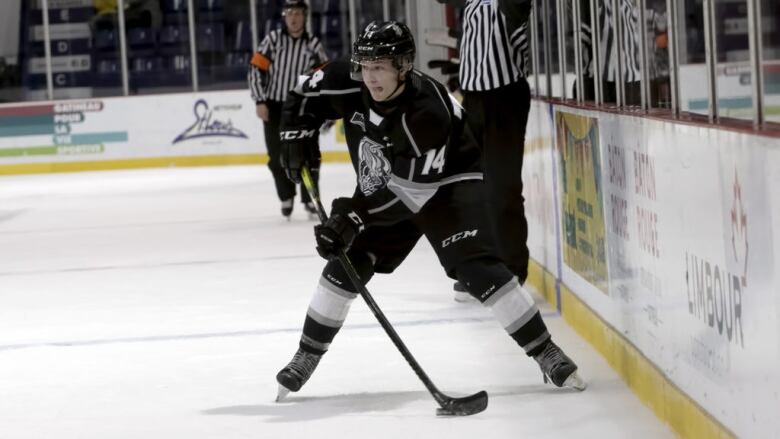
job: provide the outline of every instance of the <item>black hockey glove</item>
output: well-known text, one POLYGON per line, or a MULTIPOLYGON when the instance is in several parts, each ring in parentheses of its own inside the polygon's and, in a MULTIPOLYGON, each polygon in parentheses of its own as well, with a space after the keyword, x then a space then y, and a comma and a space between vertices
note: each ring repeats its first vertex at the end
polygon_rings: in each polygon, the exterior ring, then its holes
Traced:
POLYGON ((317 245, 317 250, 321 257, 329 260, 338 256, 339 251, 344 250, 348 250, 356 237, 365 228, 363 219, 365 215, 362 210, 355 205, 356 203, 350 198, 338 198, 333 201, 331 215, 325 223, 318 225, 314 228, 317 245))
POLYGON ((316 129, 311 130, 303 129, 286 129, 280 132, 281 145, 280 156, 280 163, 288 178, 295 183, 301 183, 301 170, 304 165, 308 165, 311 170, 315 170, 319 169, 320 163, 320 155, 318 141, 319 131, 316 129))

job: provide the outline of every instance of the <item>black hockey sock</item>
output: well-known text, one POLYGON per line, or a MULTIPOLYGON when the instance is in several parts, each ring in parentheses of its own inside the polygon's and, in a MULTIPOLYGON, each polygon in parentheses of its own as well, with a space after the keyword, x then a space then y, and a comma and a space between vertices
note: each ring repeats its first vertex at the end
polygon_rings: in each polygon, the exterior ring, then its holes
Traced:
POLYGON ((307 352, 320 355, 324 354, 328 349, 332 341, 342 326, 335 327, 324 325, 318 322, 307 314, 304 324, 303 332, 299 344, 301 349, 307 352))
POLYGON ((523 348, 527 355, 533 357, 542 351, 544 347, 551 337, 542 318, 540 313, 536 312, 532 318, 520 328, 509 335, 523 348))

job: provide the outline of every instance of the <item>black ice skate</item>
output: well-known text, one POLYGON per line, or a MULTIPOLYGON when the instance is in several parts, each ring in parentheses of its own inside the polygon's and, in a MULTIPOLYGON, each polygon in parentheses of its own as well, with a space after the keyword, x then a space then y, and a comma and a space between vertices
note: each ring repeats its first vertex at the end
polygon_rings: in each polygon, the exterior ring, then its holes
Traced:
POLYGON ((308 381, 321 359, 321 355, 306 352, 299 348, 290 362, 277 374, 276 378, 279 385, 279 389, 276 401, 279 402, 283 400, 289 392, 296 392, 308 381))
POLYGON ((287 200, 283 200, 281 203, 281 212, 284 217, 285 217, 289 220, 292 212, 293 210, 293 199, 289 199, 287 200))
POLYGON ((549 380, 558 387, 568 387, 573 388, 579 391, 583 391, 588 386, 585 382, 577 373, 577 366, 555 343, 550 340, 546 345, 543 351, 534 357, 534 358, 539 365, 543 373, 545 383, 549 380))

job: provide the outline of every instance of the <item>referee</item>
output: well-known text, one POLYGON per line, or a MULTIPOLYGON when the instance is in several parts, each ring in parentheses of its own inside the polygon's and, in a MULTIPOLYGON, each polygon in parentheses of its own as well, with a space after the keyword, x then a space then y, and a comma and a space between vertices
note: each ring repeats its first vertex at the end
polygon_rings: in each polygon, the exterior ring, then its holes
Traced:
MULTIPOLYGON (((252 96, 256 103, 256 114, 264 123, 264 132, 269 158, 268 166, 273 176, 278 197, 281 202, 282 215, 289 218, 293 210, 296 185, 288 179, 279 162, 280 146, 279 130, 283 103, 289 91, 297 85, 299 76, 311 69, 324 63, 328 60, 325 50, 317 37, 309 35, 305 28, 308 6, 304 0, 286 0, 283 9, 285 28, 270 31, 263 39, 251 61, 248 78, 252 96)), ((301 189, 301 200, 309 214, 317 213, 306 190, 301 189)), ((318 172, 314 169, 312 173, 316 183, 318 177, 318 172)))
MULTIPOLYGON (((530 109, 530 89, 525 76, 528 56, 528 42, 526 32, 531 5, 531 0, 466 0, 462 14, 463 32, 460 44, 460 64, 459 77, 464 97, 463 103, 469 124, 476 138, 483 146, 484 176, 492 226, 500 256, 522 284, 527 278, 529 254, 527 246, 528 227, 524 210, 522 170, 526 126, 530 109)), ((455 283, 456 300, 466 300, 463 285, 455 283)))
MULTIPOLYGON (((617 41, 613 24, 615 15, 612 0, 597 0, 597 6, 598 24, 601 36, 598 46, 601 55, 599 66, 594 66, 592 55, 593 45, 593 33, 591 28, 590 3, 586 0, 580 0, 583 60, 585 80, 583 86, 584 100, 595 101, 594 68, 598 68, 601 74, 602 82, 602 91, 604 103, 616 103, 616 85, 618 52, 617 41)), ((617 18, 622 28, 622 79, 625 89, 625 105, 639 105, 641 101, 641 89, 640 85, 641 71, 640 49, 646 36, 640 35, 639 8, 638 3, 634 0, 618 0, 618 7, 617 18)))

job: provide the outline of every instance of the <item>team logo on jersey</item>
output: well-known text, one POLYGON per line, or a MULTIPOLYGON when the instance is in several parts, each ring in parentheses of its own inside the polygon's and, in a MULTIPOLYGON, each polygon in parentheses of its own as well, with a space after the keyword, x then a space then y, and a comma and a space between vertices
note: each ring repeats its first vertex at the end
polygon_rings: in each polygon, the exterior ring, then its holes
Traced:
POLYGON ((367 196, 386 186, 391 172, 391 166, 389 160, 382 154, 382 145, 366 137, 362 137, 359 146, 359 184, 362 193, 367 196))
POLYGON ((360 127, 364 132, 366 131, 365 124, 365 119, 362 113, 356 112, 355 112, 352 117, 351 116, 350 122, 360 127))

